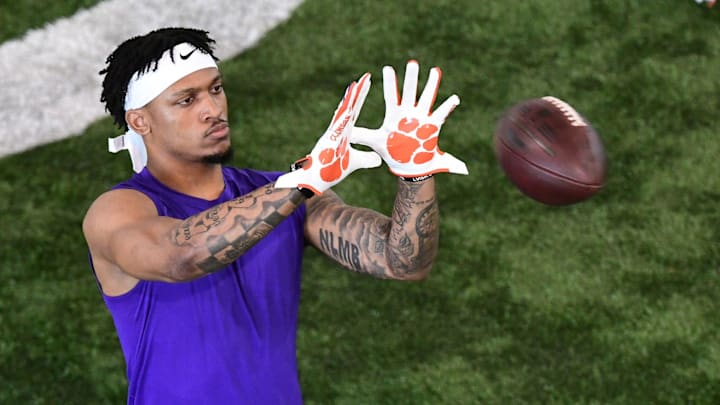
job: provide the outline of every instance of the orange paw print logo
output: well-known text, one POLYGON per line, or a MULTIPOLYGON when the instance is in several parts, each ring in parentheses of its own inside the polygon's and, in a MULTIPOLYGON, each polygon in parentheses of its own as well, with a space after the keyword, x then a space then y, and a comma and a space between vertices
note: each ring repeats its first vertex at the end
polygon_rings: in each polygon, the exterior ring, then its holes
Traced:
POLYGON ((387 149, 391 158, 400 163, 406 163, 411 161, 416 164, 421 164, 429 162, 437 152, 438 133, 439 129, 436 125, 430 124, 426 124, 420 125, 419 121, 415 118, 402 118, 398 124, 398 130, 391 133, 387 140, 387 149))
MULTIPOLYGON (((346 137, 337 148, 327 148, 322 150, 318 155, 319 164, 323 165, 319 171, 321 179, 326 182, 332 182, 341 178, 343 173, 349 166, 350 155, 348 152, 348 140, 346 137)), ((302 168, 308 170, 312 165, 312 159, 310 158, 302 168)))

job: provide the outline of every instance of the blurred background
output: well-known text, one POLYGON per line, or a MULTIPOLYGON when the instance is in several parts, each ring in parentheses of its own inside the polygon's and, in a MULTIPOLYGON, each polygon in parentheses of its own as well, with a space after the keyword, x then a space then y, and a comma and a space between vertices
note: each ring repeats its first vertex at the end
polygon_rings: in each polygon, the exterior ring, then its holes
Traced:
MULTIPOLYGON (((298 340, 298 354, 301 383, 307 404, 505 404, 509 403, 622 404, 720 403, 720 295, 719 134, 720 9, 696 4, 694 0, 386 1, 381 0, 277 2, 257 6, 210 0, 196 6, 157 1, 121 7, 114 1, 0 1, 0 137, 6 145, 36 140, 0 159, 0 404, 118 404, 126 402, 125 365, 112 322, 93 279, 80 224, 87 208, 99 194, 132 174, 128 155, 107 153, 107 137, 120 134, 99 105, 99 76, 81 76, 80 72, 96 73, 125 32, 115 27, 127 22, 137 35, 158 27, 138 25, 144 15, 159 17, 152 24, 181 23, 209 30, 218 40, 229 103, 236 166, 278 171, 308 152, 325 129, 347 84, 367 71, 373 73, 373 85, 358 124, 377 128, 384 118, 381 66, 392 65, 401 73, 408 58, 420 61, 421 87, 431 66, 444 70, 438 103, 455 92, 462 101, 443 127, 439 146, 466 162, 471 175, 437 175, 441 215, 441 248, 431 277, 420 283, 389 282, 349 273, 309 248, 305 260, 298 340), (553 94, 571 104, 593 124, 605 144, 610 164, 607 187, 587 202, 565 207, 548 207, 524 197, 501 172, 491 146, 495 124, 504 111, 521 100, 553 94), (40 68, 13 54, 30 54, 38 43, 61 51, 40 68), (92 26, 101 7, 111 7, 113 25, 92 26), (162 20, 165 12, 179 20, 162 20)), ((395 192, 395 177, 384 168, 357 172, 334 189, 348 202, 390 214, 395 192)))

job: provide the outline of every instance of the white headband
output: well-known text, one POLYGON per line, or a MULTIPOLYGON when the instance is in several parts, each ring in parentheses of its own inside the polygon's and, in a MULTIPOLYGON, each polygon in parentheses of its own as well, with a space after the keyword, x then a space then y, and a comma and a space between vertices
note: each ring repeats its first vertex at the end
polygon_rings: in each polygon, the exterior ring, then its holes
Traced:
MULTIPOLYGON (((217 66, 213 57, 188 43, 182 43, 166 51, 159 60, 155 70, 150 69, 146 72, 136 72, 128 83, 124 106, 126 111, 143 107, 180 79, 198 70, 217 66)), ((122 150, 129 150, 134 172, 139 173, 144 168, 147 162, 147 152, 141 136, 129 128, 126 133, 117 137, 108 139, 108 148, 110 152, 116 153, 122 150)))

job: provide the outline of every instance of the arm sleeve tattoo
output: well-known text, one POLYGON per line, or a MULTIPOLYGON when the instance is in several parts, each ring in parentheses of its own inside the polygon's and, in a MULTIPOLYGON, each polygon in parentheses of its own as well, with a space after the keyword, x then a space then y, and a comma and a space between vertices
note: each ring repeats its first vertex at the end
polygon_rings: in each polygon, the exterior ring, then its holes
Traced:
POLYGON ((324 216, 317 229, 318 248, 351 270, 385 278, 406 278, 430 271, 435 258, 439 239, 439 211, 434 192, 434 185, 399 181, 399 188, 391 218, 369 209, 347 206, 336 196, 323 197, 309 207, 308 215, 324 216))
POLYGON ((298 190, 276 189, 271 183, 248 194, 218 205, 184 220, 173 232, 172 242, 178 246, 188 246, 199 250, 200 254, 194 264, 205 273, 217 271, 238 258, 264 237, 296 209, 305 199, 298 190))

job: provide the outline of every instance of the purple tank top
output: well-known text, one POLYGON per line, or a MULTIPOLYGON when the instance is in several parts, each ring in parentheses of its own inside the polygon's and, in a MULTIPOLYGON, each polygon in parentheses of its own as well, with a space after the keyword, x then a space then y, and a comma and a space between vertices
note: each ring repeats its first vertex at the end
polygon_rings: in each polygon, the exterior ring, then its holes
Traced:
MULTIPOLYGON (((304 204, 261 241, 228 267, 190 282, 176 283, 141 281, 128 293, 115 297, 102 295, 113 318, 127 366, 128 404, 301 404, 302 400, 297 371, 295 343, 300 289, 301 267, 304 244, 303 229, 305 210, 304 204)), ((153 200, 160 215, 183 219, 223 202, 247 193, 276 179, 280 173, 224 168, 225 189, 221 197, 213 201, 199 199, 173 191, 156 180, 147 169, 115 187, 138 190, 153 200)))

